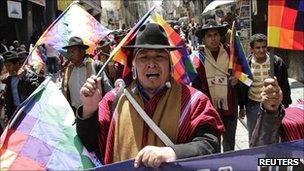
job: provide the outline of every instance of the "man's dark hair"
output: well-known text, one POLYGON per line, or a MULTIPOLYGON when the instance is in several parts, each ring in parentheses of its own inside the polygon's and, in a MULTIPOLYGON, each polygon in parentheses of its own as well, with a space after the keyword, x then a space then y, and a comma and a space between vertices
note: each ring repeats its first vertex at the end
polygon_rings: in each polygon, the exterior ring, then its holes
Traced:
POLYGON ((257 42, 267 42, 267 38, 264 34, 258 33, 259 34, 255 34, 250 37, 250 39, 249 43, 251 48, 255 47, 254 46, 254 43, 257 42))

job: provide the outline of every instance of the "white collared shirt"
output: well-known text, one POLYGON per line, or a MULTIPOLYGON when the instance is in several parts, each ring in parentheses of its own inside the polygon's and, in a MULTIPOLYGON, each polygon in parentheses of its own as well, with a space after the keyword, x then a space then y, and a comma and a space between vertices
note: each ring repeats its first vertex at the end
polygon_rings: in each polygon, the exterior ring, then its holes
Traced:
POLYGON ((74 66, 68 83, 69 91, 70 93, 71 103, 73 107, 78 108, 82 103, 80 99, 80 90, 82 86, 83 86, 86 81, 86 69, 85 65, 83 65, 79 67, 74 66))

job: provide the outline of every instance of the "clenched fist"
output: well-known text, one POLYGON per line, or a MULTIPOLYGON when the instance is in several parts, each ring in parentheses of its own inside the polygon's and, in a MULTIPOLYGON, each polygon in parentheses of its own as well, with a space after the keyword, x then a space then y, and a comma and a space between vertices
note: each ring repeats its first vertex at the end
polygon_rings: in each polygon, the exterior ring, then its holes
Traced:
POLYGON ((80 90, 80 98, 83 104, 83 116, 81 116, 85 119, 91 117, 91 116, 98 108, 98 104, 102 97, 101 80, 101 78, 96 76, 91 76, 91 77, 87 79, 86 83, 84 84, 80 90))
POLYGON ((276 78, 268 78, 264 80, 261 95, 263 108, 270 112, 276 112, 279 108, 280 105, 283 98, 283 95, 280 87, 279 86, 277 81, 276 78))

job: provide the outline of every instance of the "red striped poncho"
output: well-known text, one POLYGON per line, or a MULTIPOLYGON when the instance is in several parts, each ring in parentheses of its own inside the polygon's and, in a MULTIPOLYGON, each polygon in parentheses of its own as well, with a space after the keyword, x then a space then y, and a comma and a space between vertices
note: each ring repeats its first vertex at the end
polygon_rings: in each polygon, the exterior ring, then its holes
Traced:
MULTIPOLYGON (((177 104, 176 106, 180 106, 181 110, 178 126, 179 130, 178 131, 177 142, 172 143, 178 144, 190 142, 192 141, 192 137, 194 132, 197 127, 204 124, 208 124, 212 126, 217 132, 219 137, 224 131, 224 127, 219 115, 212 105, 208 97, 201 92, 191 87, 182 84, 181 104, 177 104)), ((100 134, 98 138, 99 148, 101 152, 104 164, 112 163, 113 151, 113 147, 115 127, 115 121, 112 117, 113 113, 110 111, 111 105, 115 99, 118 90, 115 89, 105 95, 99 104, 99 112, 100 134)), ((144 101, 144 109, 149 116, 153 115, 153 114, 160 99, 163 97, 164 93, 160 93, 148 101, 144 101)), ((146 146, 147 139, 148 125, 144 126, 143 135, 142 147, 146 146)))
POLYGON ((285 115, 282 121, 283 133, 282 137, 282 141, 291 141, 295 140, 302 139, 304 138, 304 101, 301 102, 294 105, 290 105, 285 111, 285 115))

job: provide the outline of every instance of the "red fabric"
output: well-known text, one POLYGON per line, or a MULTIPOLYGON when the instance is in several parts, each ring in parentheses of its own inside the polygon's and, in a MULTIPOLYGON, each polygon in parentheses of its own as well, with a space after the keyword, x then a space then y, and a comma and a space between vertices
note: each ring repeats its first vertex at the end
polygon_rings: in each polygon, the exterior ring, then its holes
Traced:
MULTIPOLYGON (((164 92, 160 93, 160 94, 155 96, 149 100, 144 102, 144 110, 148 115, 151 118, 153 118, 154 113, 156 109, 157 105, 161 98, 164 94, 164 92)), ((144 128, 143 135, 142 146, 146 146, 148 141, 148 135, 149 127, 144 121, 144 126, 143 130, 144 128)))
POLYGON ((188 86, 183 86, 182 103, 182 111, 183 113, 184 109, 190 100, 193 96, 197 95, 197 98, 194 98, 192 102, 191 101, 191 106, 189 110, 184 118, 181 123, 179 129, 177 144, 185 143, 190 142, 193 134, 196 128, 201 125, 207 124, 211 126, 216 130, 217 130, 217 136, 220 137, 220 136, 225 130, 224 126, 220 117, 217 111, 216 111, 208 97, 204 94, 196 89, 188 86))
MULTIPOLYGON (((219 137, 224 131, 224 126, 217 112, 216 112, 207 96, 195 89, 185 85, 182 85, 182 92, 181 113, 181 117, 179 125, 179 131, 177 141, 175 144, 178 144, 190 142, 194 132, 197 127, 204 124, 208 124, 218 131, 217 132, 219 137), (189 107, 190 102, 190 108, 186 108, 189 107)), ((115 97, 117 89, 115 89, 105 95, 101 102, 99 104, 99 115, 100 129, 99 142, 102 156, 104 164, 108 164, 112 162, 112 153, 113 147, 115 126, 115 122, 112 118, 112 114, 110 112, 110 107, 115 97)), ((156 108, 158 102, 162 96, 157 96, 151 99, 148 103, 145 103, 145 110, 149 116, 153 114, 156 108)), ((147 138, 148 128, 146 125, 144 133, 143 146, 146 144, 147 138)))
POLYGON ((295 105, 292 105, 285 110, 285 116, 282 121, 283 130, 282 141, 286 142, 287 141, 291 141, 295 140, 302 139, 304 138, 304 102, 302 102, 295 105))

